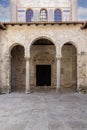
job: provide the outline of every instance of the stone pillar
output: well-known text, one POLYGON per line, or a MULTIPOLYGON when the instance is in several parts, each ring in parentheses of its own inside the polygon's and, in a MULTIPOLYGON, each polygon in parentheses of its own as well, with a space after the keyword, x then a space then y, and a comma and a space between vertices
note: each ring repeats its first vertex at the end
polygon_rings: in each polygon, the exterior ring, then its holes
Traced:
POLYGON ((72 21, 77 21, 78 19, 78 7, 77 2, 78 4, 77 0, 71 0, 71 4, 72 14, 72 21))
POLYGON ((26 94, 30 93, 30 72, 28 71, 30 71, 29 67, 30 69, 30 62, 29 64, 30 60, 30 57, 25 57, 26 61, 26 88, 25 93, 28 93, 26 94))
POLYGON ((48 12, 48 22, 53 22, 54 20, 54 10, 53 9, 49 9, 48 12))
POLYGON ((11 56, 10 56, 6 54, 4 57, 3 55, 3 57, 1 61, 2 61, 1 68, 1 93, 10 93, 11 91, 11 56))
POLYGON ((83 91, 87 91, 87 86, 86 88, 87 84, 87 70, 86 59, 87 57, 85 52, 81 52, 80 54, 77 54, 77 89, 78 93, 80 90, 80 92, 83 91))
POLYGON ((81 54, 77 54, 77 86, 76 90, 79 91, 80 81, 80 73, 81 63, 80 62, 81 58, 81 54))
POLYGON ((61 84, 61 57, 56 57, 57 67, 57 76, 56 74, 57 78, 56 91, 57 94, 60 90, 61 84))
POLYGON ((17 0, 10 0, 10 15, 11 17, 10 22, 17 22, 17 2, 16 4, 17 0))
POLYGON ((6 57, 8 58, 7 61, 7 71, 8 69, 7 74, 7 84, 8 88, 7 92, 10 93, 11 91, 11 56, 6 57))

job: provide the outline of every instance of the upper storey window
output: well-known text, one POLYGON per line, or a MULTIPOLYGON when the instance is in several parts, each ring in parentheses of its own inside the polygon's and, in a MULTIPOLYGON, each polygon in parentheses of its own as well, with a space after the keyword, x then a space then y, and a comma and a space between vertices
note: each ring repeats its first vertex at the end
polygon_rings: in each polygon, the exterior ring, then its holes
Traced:
POLYGON ((61 10, 57 9, 56 9, 54 13, 54 21, 57 22, 61 22, 62 20, 62 14, 61 10))
POLYGON ((26 22, 31 22, 33 17, 33 11, 30 9, 26 11, 26 22))
POLYGON ((46 9, 41 9, 40 14, 40 20, 43 21, 47 21, 48 17, 48 14, 46 9))

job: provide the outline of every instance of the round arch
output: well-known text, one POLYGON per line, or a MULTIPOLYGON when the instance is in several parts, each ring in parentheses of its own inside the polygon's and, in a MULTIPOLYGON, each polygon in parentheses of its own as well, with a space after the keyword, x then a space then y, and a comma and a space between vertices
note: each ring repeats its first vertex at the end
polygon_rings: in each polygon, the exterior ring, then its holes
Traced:
POLYGON ((29 81, 31 81, 30 85, 31 83, 31 87, 33 86, 37 87, 44 86, 49 86, 51 89, 53 86, 53 89, 56 85, 56 47, 54 43, 49 38, 45 37, 39 37, 32 41, 31 45, 29 46, 30 48, 30 53, 31 61, 30 68, 31 72, 30 72, 31 74, 30 79, 34 79, 29 81))
POLYGON ((24 47, 25 46, 18 44, 13 44, 10 48, 11 62, 10 68, 11 66, 10 70, 11 78, 10 76, 11 85, 11 89, 10 87, 11 91, 25 91, 25 80, 26 70, 25 72, 26 68, 26 64, 24 56, 24 50, 25 52, 24 47))
POLYGON ((47 11, 47 9, 46 8, 42 8, 41 7, 40 12, 43 10, 47 11))
POLYGON ((56 45, 54 40, 45 36, 42 36, 38 37, 32 40, 31 43, 30 45, 29 43, 29 52, 32 46, 37 40, 44 39, 49 40, 52 44, 53 42, 53 44, 57 49, 57 45, 56 45))
POLYGON ((61 46, 61 52, 62 56, 61 61, 61 86, 64 88, 68 88, 72 90, 76 90, 77 88, 77 49, 76 44, 75 44, 71 42, 68 42, 64 44, 61 46))
POLYGON ((79 54, 81 52, 79 47, 77 43, 76 45, 76 42, 70 41, 65 41, 64 43, 60 45, 61 53, 61 57, 62 55, 62 49, 64 45, 68 43, 72 45, 76 48, 77 54, 79 54))
POLYGON ((60 10, 62 13, 62 9, 61 8, 57 8, 53 11, 60 10))
POLYGON ((41 8, 40 11, 43 10, 47 10, 47 8, 41 8))
POLYGON ((32 22, 33 14, 33 10, 30 8, 29 7, 26 11, 26 22, 32 22))
POLYGON ((9 55, 10 55, 13 48, 18 45, 23 47, 24 49, 24 54, 25 52, 25 46, 21 45, 23 44, 17 43, 13 43, 15 44, 10 45, 8 49, 9 53, 9 55))
POLYGON ((32 10, 33 12, 33 9, 31 8, 27 8, 26 11, 28 10, 32 10))
POLYGON ((56 8, 54 11, 54 21, 57 22, 61 22, 62 20, 62 9, 60 8, 56 8))
POLYGON ((43 21, 47 21, 48 17, 48 13, 47 9, 43 8, 40 10, 40 20, 43 21))

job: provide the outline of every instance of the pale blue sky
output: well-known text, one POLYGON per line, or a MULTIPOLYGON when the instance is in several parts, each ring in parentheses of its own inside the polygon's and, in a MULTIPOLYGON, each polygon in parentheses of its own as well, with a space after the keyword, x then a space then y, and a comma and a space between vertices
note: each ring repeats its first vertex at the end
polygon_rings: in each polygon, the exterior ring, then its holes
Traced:
MULTIPOLYGON (((10 0, 0 0, 0 21, 6 21, 6 22, 10 21, 10 9, 9 4, 10 6, 10 0)), ((78 19, 79 21, 83 20, 87 20, 87 0, 78 0, 78 19)))

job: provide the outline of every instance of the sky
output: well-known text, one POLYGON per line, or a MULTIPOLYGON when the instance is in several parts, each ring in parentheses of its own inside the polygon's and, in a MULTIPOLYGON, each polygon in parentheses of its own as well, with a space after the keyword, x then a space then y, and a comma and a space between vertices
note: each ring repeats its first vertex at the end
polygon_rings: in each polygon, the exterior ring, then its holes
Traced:
MULTIPOLYGON (((10 20, 10 0, 0 0, 0 21, 3 22, 4 21, 5 22, 9 22, 10 20)), ((83 21, 87 20, 87 0, 78 0, 78 20, 80 21, 85 20, 83 21)))
POLYGON ((83 20, 87 20, 87 0, 78 0, 78 20, 81 20, 79 21, 83 20))

